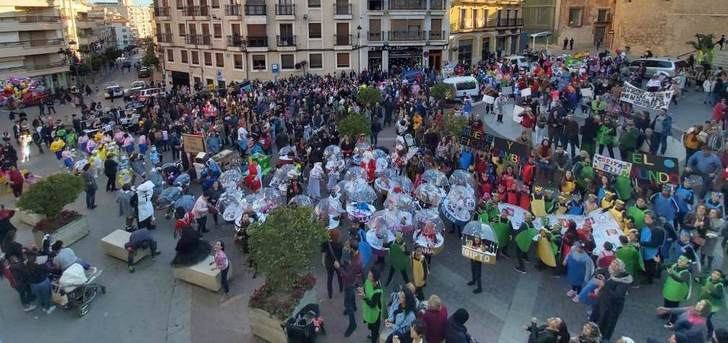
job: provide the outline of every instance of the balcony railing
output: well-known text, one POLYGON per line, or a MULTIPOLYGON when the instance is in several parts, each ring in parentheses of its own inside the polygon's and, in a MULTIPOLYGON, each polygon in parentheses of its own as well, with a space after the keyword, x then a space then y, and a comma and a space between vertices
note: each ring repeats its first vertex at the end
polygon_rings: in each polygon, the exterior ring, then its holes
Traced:
POLYGON ((335 34, 334 37, 335 42, 334 42, 336 46, 344 46, 351 45, 352 39, 352 35, 350 34, 335 34))
POLYGON ((209 35, 196 34, 194 35, 186 35, 185 38, 185 43, 187 44, 200 45, 210 45, 211 43, 211 36, 209 35))
POLYGON ((377 32, 368 31, 368 41, 375 42, 380 42, 384 40, 385 40, 385 32, 383 31, 375 31, 377 32))
POLYGON ((427 40, 444 40, 446 39, 445 35, 445 31, 427 31, 427 40))
POLYGON ((427 4, 426 0, 389 0, 389 10, 426 10, 427 4))
POLYGON ((383 11, 384 9, 384 1, 382 0, 369 0, 367 9, 370 11, 383 11))
POLYGON ((266 36, 248 36, 247 39, 247 46, 250 47, 268 47, 268 37, 266 36))
POLYGON ((279 34, 276 38, 277 46, 282 47, 295 47, 296 45, 296 35, 285 35, 281 36, 279 34))
POLYGON ((170 15, 170 8, 168 7, 156 7, 155 6, 154 11, 155 16, 160 17, 166 17, 170 15))
POLYGON ((295 15, 295 5, 291 4, 276 4, 275 7, 275 14, 279 16, 291 16, 295 15))
POLYGON ((424 39, 424 31, 389 31, 389 39, 393 41, 420 41, 424 39))
POLYGON ((501 18, 497 20, 496 25, 498 27, 508 27, 519 26, 523 26, 523 19, 521 18, 501 18))
POLYGON ((182 8, 183 15, 186 16, 209 16, 209 7, 206 5, 202 6, 191 6, 182 8))
POLYGON ((16 17, 18 22, 21 23, 28 23, 49 22, 58 22, 61 18, 58 16, 18 16, 20 17, 16 17))
POLYGON ((230 16, 237 16, 241 15, 241 7, 243 7, 239 4, 234 4, 232 5, 225 5, 225 15, 230 16))
POLYGON ((56 61, 54 62, 53 62, 42 64, 26 65, 25 67, 29 70, 36 70, 47 69, 56 68, 66 66, 69 64, 65 61, 56 61))
POLYGON ((163 43, 172 43, 172 34, 170 33, 161 33, 159 34, 158 35, 158 42, 163 43))
POLYGON ((446 9, 445 0, 431 0, 430 10, 444 10, 446 9))
POLYGON ((238 47, 243 49, 247 46, 246 42, 241 35, 228 35, 227 38, 227 46, 230 47, 238 47))
POLYGON ((260 15, 265 16, 266 14, 266 9, 267 9, 265 4, 246 4, 245 7, 245 14, 248 15, 260 15))
POLYGON ((333 3, 334 9, 335 16, 336 15, 352 15, 352 5, 348 3, 335 3, 334 5, 333 3))

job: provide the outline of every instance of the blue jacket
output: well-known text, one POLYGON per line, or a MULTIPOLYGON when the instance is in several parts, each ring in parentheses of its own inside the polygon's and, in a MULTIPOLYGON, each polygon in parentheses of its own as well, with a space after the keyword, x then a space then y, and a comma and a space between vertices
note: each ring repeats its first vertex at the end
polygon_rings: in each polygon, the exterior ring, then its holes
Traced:
POLYGON ((691 211, 694 200, 694 191, 690 189, 684 188, 683 186, 679 186, 674 193, 673 198, 676 203, 678 207, 678 213, 685 214, 691 211))
POLYGON ((653 196, 652 200, 653 206, 655 212, 658 216, 663 217, 669 222, 673 222, 677 215, 679 209, 677 204, 673 197, 665 197, 662 193, 658 193, 653 196))
POLYGON ((646 226, 641 229, 640 234, 640 238, 641 252, 643 260, 650 260, 657 256, 659 249, 663 246, 664 242, 664 232, 659 229, 652 229, 646 226))
POLYGON ((462 169, 467 171, 469 167, 473 164, 473 156, 472 152, 465 150, 461 152, 459 159, 459 169, 462 169))

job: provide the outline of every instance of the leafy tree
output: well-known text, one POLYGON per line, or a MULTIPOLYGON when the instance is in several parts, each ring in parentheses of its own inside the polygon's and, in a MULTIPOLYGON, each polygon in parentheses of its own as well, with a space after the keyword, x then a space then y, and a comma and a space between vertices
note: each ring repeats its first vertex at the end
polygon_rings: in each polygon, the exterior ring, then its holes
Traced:
POLYGON ((257 269, 266 276, 266 283, 272 293, 290 291, 294 286, 295 280, 306 273, 312 264, 312 258, 320 246, 328 237, 325 227, 319 222, 313 219, 313 213, 311 208, 301 207, 282 207, 273 211, 262 224, 252 227, 250 236, 251 242, 251 257, 256 263, 257 269))
POLYGON ((455 115, 452 110, 446 110, 444 113, 444 134, 451 136, 459 137, 462 133, 464 128, 468 125, 468 121, 466 117, 460 116, 455 115))
POLYGON ((699 64, 712 64, 714 56, 714 49, 716 45, 713 34, 695 34, 696 40, 687 42, 687 44, 692 46, 696 51, 696 59, 699 64))
POLYGON ((337 129, 341 135, 348 135, 353 138, 359 136, 360 134, 369 135, 371 132, 371 123, 369 119, 365 116, 361 114, 357 113, 350 113, 343 118, 337 122, 337 129))
POLYGON ((58 216, 65 206, 75 201, 79 194, 84 190, 85 186, 83 179, 79 176, 66 173, 58 173, 41 179, 22 194, 17 204, 19 208, 44 215, 48 218, 52 218, 58 216))
POLYGON ((104 52, 104 57, 107 62, 110 61, 114 61, 122 55, 122 51, 119 49, 112 47, 108 47, 104 52))
POLYGON ((377 88, 371 87, 363 87, 358 90, 357 96, 357 100, 360 104, 370 108, 374 106, 377 103, 381 102, 382 100, 381 92, 377 88))
POLYGON ((453 100, 454 96, 453 86, 443 83, 438 83, 431 88, 430 93, 435 99, 441 100, 453 100))
POLYGON ((159 65, 159 61, 157 55, 156 57, 155 49, 153 44, 148 44, 146 48, 144 55, 142 58, 142 64, 148 66, 152 66, 156 67, 159 65))

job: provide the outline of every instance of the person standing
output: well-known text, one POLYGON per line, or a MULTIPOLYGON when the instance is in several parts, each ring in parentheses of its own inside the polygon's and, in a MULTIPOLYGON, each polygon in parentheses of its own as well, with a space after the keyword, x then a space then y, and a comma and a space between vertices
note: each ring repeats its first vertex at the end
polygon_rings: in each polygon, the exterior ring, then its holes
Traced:
POLYGON ((106 190, 107 192, 112 191, 112 192, 117 190, 116 185, 116 179, 118 164, 114 159, 114 155, 109 155, 106 159, 104 163, 104 173, 107 177, 106 190))
POLYGON ((576 242, 568 255, 564 260, 563 264, 566 268, 566 277, 571 289, 567 292, 567 296, 573 299, 581 292, 583 286, 592 276, 594 269, 594 265, 593 261, 590 257, 584 250, 584 246, 582 242, 576 242))
POLYGON ((402 233, 398 231, 394 240, 389 247, 388 253, 390 265, 389 271, 385 287, 388 287, 393 278, 395 271, 399 271, 403 279, 404 284, 409 283, 408 274, 409 260, 405 242, 402 233))
POLYGON ((533 237, 538 233, 533 223, 534 217, 529 211, 524 215, 524 220, 517 231, 513 232, 513 234, 515 245, 515 252, 518 264, 513 268, 518 272, 524 274, 526 273, 524 262, 528 257, 528 252, 529 252, 533 241, 533 237))
POLYGON ((194 205, 192 211, 192 213, 198 225, 198 230, 200 234, 209 232, 210 231, 206 228, 207 216, 209 212, 209 200, 210 196, 208 192, 204 192, 203 194, 199 196, 194 205))
POLYGON ((720 36, 720 39, 715 43, 718 44, 720 46, 720 50, 722 51, 725 43, 726 43, 726 38, 724 34, 720 36))
POLYGON ((500 93, 498 93, 495 98, 494 100, 493 109, 494 107, 494 112, 496 115, 496 121, 499 123, 503 123, 503 115, 505 98, 504 100, 500 93))
POLYGON ((23 191, 24 178, 21 172, 16 167, 11 165, 8 174, 8 178, 14 197, 17 198, 21 196, 23 191))
POLYGON ((372 343, 378 342, 379 338, 379 333, 383 310, 383 292, 379 282, 380 276, 380 271, 376 268, 372 268, 369 272, 363 286, 359 291, 359 293, 362 297, 362 314, 364 322, 367 324, 370 334, 368 337, 372 343))
POLYGON ((569 39, 565 37, 563 41, 563 50, 567 50, 569 42, 569 39))
POLYGON ((95 198, 95 194, 97 189, 97 185, 93 171, 91 169, 91 164, 87 163, 83 168, 83 179, 85 183, 86 205, 87 209, 96 209, 95 198))
POLYGON ((593 306, 592 312, 589 320, 597 324, 602 333, 604 340, 611 340, 615 327, 624 308, 626 295, 633 281, 633 277, 626 272, 624 264, 621 260, 616 259, 609 265, 609 278, 605 280, 603 277, 597 277, 594 281, 597 285, 598 289, 596 302, 593 306))
MULTIPOLYGON (((482 272, 482 262, 474 259, 470 259, 471 275, 471 280, 466 285, 471 286, 476 285, 477 287, 473 291, 473 293, 477 294, 482 292, 482 280, 481 276, 482 272)), ((482 242, 479 236, 474 237, 472 249, 481 249, 482 242)))
POLYGON ((327 290, 328 298, 331 299, 333 290, 333 276, 336 274, 340 292, 343 292, 343 288, 342 277, 340 267, 342 255, 342 246, 339 240, 340 232, 336 229, 329 230, 329 240, 321 244, 322 266, 327 270, 327 290))
POLYGON ((572 37, 569 41, 569 50, 573 51, 574 49, 574 38, 572 37))
POLYGON ((152 257, 158 255, 157 244, 153 238, 150 231, 146 228, 140 228, 132 232, 127 243, 124 245, 128 253, 127 262, 129 272, 132 273, 135 271, 134 264, 134 260, 136 253, 139 249, 149 249, 152 257))
POLYGON ((421 320, 424 322, 426 330, 425 334, 426 342, 444 342, 448 320, 448 314, 446 306, 441 303, 441 299, 436 295, 432 294, 427 301, 427 308, 422 316, 421 320))
POLYGON ((355 316, 356 312, 356 290, 361 284, 363 269, 361 256, 358 250, 359 244, 357 240, 350 240, 348 249, 350 255, 348 259, 343 259, 343 263, 341 267, 342 279, 344 286, 344 314, 348 316, 349 321, 348 326, 345 332, 345 337, 350 337, 357 328, 355 316))
POLYGON ((51 314, 55 309, 55 305, 52 304, 51 299, 51 284, 48 275, 48 270, 45 264, 36 264, 36 254, 28 254, 24 270, 24 274, 27 282, 30 286, 31 291, 38 300, 38 302, 42 310, 44 310, 46 314, 51 314))
POLYGON ((415 292, 418 300, 423 301, 424 299, 424 294, 423 289, 426 285, 427 278, 429 273, 429 267, 427 262, 423 253, 423 249, 421 246, 417 246, 412 254, 411 261, 413 278, 413 282, 416 288, 415 292))
POLYGON ((659 249, 663 246, 665 238, 665 233, 663 229, 657 226, 654 219, 654 214, 651 212, 646 212, 644 218, 645 226, 640 229, 640 236, 639 238, 642 256, 644 262, 646 281, 647 284, 652 284, 655 277, 660 259, 658 255, 659 249))
MULTIPOLYGON (((691 274, 689 270, 690 264, 690 260, 683 255, 678 258, 677 262, 666 269, 667 276, 664 282, 662 292, 664 300, 663 306, 667 308, 675 308, 679 307, 680 303, 688 298, 691 286, 691 274)), ((675 319, 674 317, 670 317, 667 323, 668 325, 673 324, 675 319)))
POLYGON ((672 126, 672 117, 664 109, 659 111, 658 116, 657 115, 650 125, 653 131, 657 138, 658 144, 653 147, 653 154, 657 154, 658 150, 662 156, 666 153, 667 145, 667 138, 671 136, 672 126))
POLYGON ((225 252, 224 242, 217 240, 213 246, 214 252, 213 258, 214 257, 212 270, 219 270, 221 279, 221 285, 223 293, 220 300, 221 302, 228 296, 229 292, 228 274, 230 265, 229 260, 225 252))
POLYGON ((707 324, 708 334, 712 335, 714 328, 712 321, 712 316, 726 307, 725 292, 727 281, 723 272, 718 269, 714 269, 704 282, 699 294, 699 299, 708 301, 711 306, 711 312, 707 318, 707 324))

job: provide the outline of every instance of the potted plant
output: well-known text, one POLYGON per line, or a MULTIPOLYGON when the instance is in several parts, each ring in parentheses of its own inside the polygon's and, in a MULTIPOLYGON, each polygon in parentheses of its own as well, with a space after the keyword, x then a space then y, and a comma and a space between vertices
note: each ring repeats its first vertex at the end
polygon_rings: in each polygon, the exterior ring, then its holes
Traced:
POLYGON ((442 101, 452 101, 454 98, 454 91, 453 86, 445 83, 439 83, 430 88, 430 94, 436 99, 442 101))
POLYGON ((354 141, 360 135, 370 136, 371 130, 371 124, 370 120, 363 115, 358 113, 350 113, 343 118, 337 122, 337 128, 338 132, 342 135, 349 135, 354 141))
POLYGON ((290 317, 305 294, 314 287, 315 279, 309 272, 315 254, 321 243, 327 239, 327 231, 322 223, 314 219, 312 208, 296 207, 283 207, 275 210, 263 222, 253 226, 250 233, 251 257, 255 263, 257 270, 267 277, 265 283, 252 294, 249 303, 249 318, 252 333, 267 342, 286 343, 286 337, 281 324, 290 317))
POLYGON ((357 97, 357 102, 364 106, 368 108, 372 108, 375 104, 381 102, 382 100, 381 92, 377 88, 369 87, 363 87, 358 90, 357 97))
POLYGON ((51 234, 54 240, 62 240, 66 246, 79 240, 88 234, 89 229, 87 220, 75 211, 68 211, 62 210, 65 206, 73 202, 84 189, 85 185, 83 179, 79 176, 66 173, 59 173, 44 178, 34 184, 22 194, 17 205, 23 216, 29 216, 39 218, 33 225, 34 240, 39 247, 42 243, 42 237, 46 234, 51 234))

